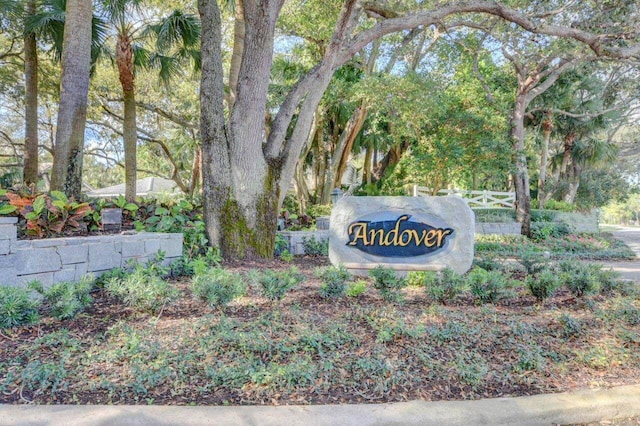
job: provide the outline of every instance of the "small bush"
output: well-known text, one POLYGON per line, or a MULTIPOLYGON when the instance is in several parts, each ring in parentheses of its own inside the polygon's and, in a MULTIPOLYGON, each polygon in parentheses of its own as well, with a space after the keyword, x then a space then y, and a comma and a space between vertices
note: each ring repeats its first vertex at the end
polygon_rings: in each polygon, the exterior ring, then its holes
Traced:
POLYGON ((314 256, 328 256, 328 239, 324 239, 316 240, 315 236, 312 235, 309 239, 303 236, 303 247, 305 255, 314 256))
POLYGON ((249 271, 249 278, 259 289, 262 295, 272 301, 281 300, 287 291, 304 280, 304 276, 300 274, 295 267, 291 267, 289 270, 276 272, 268 269, 262 272, 255 270, 249 271))
POLYGON ((402 296, 398 291, 406 285, 406 281, 402 278, 397 277, 394 270, 378 265, 377 267, 369 271, 368 275, 373 279, 373 285, 380 294, 383 299, 387 301, 395 301, 397 302, 402 300, 402 296))
POLYGON ((473 265, 476 267, 481 268, 487 271, 498 271, 502 269, 502 265, 492 256, 481 256, 473 260, 473 265))
POLYGON ((600 292, 607 295, 618 293, 624 296, 631 294, 634 285, 628 281, 620 280, 620 273, 617 272, 611 269, 600 269, 597 273, 600 286, 600 292))
POLYGON ((561 278, 569 291, 576 297, 581 297, 588 294, 597 293, 600 287, 598 276, 601 269, 601 265, 591 265, 574 262, 562 262, 560 266, 561 272, 561 278))
POLYGON ((560 238, 567 235, 571 234, 572 230, 566 223, 548 222, 535 223, 535 222, 531 224, 531 239, 536 242, 544 241, 550 238, 560 238))
POLYGON ((28 290, 16 287, 8 287, 2 286, 0 289, 0 329, 2 329, 27 324, 32 324, 38 320, 38 310, 39 303, 31 299, 28 290))
POLYGON ((435 281, 436 277, 436 273, 432 271, 414 271, 407 273, 406 278, 405 278, 407 286, 412 287, 423 287, 431 284, 435 281))
POLYGON ((464 278, 448 267, 437 274, 434 281, 429 285, 425 286, 427 296, 433 300, 441 304, 446 304, 451 302, 466 290, 466 284, 464 278))
POLYGON ((46 289, 37 280, 28 284, 29 288, 33 289, 43 297, 45 308, 50 311, 51 315, 58 319, 70 319, 74 317, 79 313, 85 310, 92 301, 90 293, 94 285, 94 280, 92 276, 86 276, 77 282, 59 282, 46 289))
POLYGON ((346 291, 346 295, 349 297, 357 297, 363 294, 366 290, 366 281, 362 280, 358 280, 356 281, 348 284, 346 291))
POLYGON ((564 312, 559 319, 560 323, 562 327, 562 336, 566 338, 572 337, 576 336, 580 334, 582 330, 580 323, 564 312))
POLYGON ((156 314, 162 311, 164 307, 178 297, 179 291, 166 281, 159 276, 140 266, 123 279, 118 278, 114 278, 108 281, 105 286, 107 293, 121 300, 124 304, 137 310, 156 314))
POLYGON ((279 257, 281 260, 288 263, 292 261, 293 260, 293 256, 289 251, 285 249, 280 252, 279 257))
POLYGON ((534 275, 539 273, 546 269, 549 261, 542 253, 525 250, 518 254, 519 259, 518 260, 525 268, 528 275, 534 275))
POLYGON ((99 277, 95 279, 95 286, 99 288, 104 288, 105 284, 110 280, 114 278, 118 279, 122 279, 126 277, 130 272, 125 269, 121 268, 114 268, 101 274, 99 277))
POLYGON ((350 280, 351 276, 345 268, 341 266, 337 268, 332 266, 324 268, 316 269, 315 274, 322 282, 319 291, 322 298, 335 298, 342 297, 345 293, 347 282, 350 280))
POLYGON ((525 280, 525 285, 531 294, 535 297, 538 302, 540 302, 553 295, 559 286, 560 283, 557 275, 552 271, 546 270, 535 276, 527 276, 525 280))
POLYGON ((504 295, 508 284, 507 280, 500 272, 494 271, 489 271, 479 268, 474 268, 466 277, 467 283, 476 301, 481 304, 488 303, 493 303, 501 299, 504 295))
POLYGON ((214 267, 201 274, 196 275, 193 279, 191 290, 194 297, 198 300, 207 304, 211 307, 220 307, 225 306, 233 300, 245 294, 246 286, 240 275, 235 273, 230 272, 218 267, 214 267))

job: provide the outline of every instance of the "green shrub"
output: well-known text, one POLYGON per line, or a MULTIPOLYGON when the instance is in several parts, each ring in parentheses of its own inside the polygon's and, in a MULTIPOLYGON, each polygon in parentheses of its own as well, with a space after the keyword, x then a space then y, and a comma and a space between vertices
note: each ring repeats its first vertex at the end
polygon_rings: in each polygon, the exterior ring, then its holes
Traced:
POLYGON ((393 269, 383 267, 381 264, 369 271, 368 275, 373 279, 373 285, 385 301, 402 301, 402 296, 399 291, 402 288, 406 285, 406 281, 402 278, 397 277, 393 269))
POLYGON ((473 264, 476 267, 483 269, 487 271, 498 271, 502 269, 502 266, 499 262, 495 260, 495 256, 490 256, 484 255, 486 256, 480 256, 474 259, 473 264))
POLYGON ((566 261, 560 263, 561 277, 566 287, 573 295, 577 297, 598 292, 600 288, 598 276, 601 269, 601 265, 592 265, 575 262, 566 261))
POLYGON ((564 223, 550 222, 532 222, 531 227, 531 239, 536 242, 547 240, 549 238, 560 238, 567 235, 571 234, 572 230, 568 225, 564 223))
POLYGON ((240 275, 235 273, 230 272, 218 267, 214 267, 207 270, 203 273, 194 276, 191 287, 192 295, 198 300, 207 304, 211 307, 219 307, 226 306, 228 303, 244 294, 246 289, 246 285, 240 275))
POLYGON ((423 287, 432 284, 436 278, 436 273, 432 271, 412 271, 407 273, 406 278, 405 278, 407 286, 412 287, 423 287))
POLYGON ((614 293, 618 293, 624 296, 633 293, 634 284, 628 281, 620 280, 620 273, 611 269, 600 269, 597 273, 601 293, 609 295, 614 293))
POLYGON ((130 272, 123 268, 114 268, 103 273, 97 278, 95 280, 95 286, 99 288, 104 288, 104 287, 108 281, 114 278, 118 279, 122 279, 126 277, 130 272))
POLYGON ((15 287, 8 287, 2 286, 0 289, 0 329, 12 327, 25 324, 32 324, 38 320, 38 302, 30 298, 30 292, 26 289, 15 287))
POLYGON ((548 210, 552 210, 566 212, 575 212, 577 207, 573 204, 563 201, 559 201, 551 199, 546 201, 544 207, 548 210))
POLYGON ((441 304, 446 304, 451 302, 466 290, 466 284, 464 278, 448 267, 437 274, 434 281, 430 285, 426 285, 425 288, 427 296, 433 300, 441 304))
POLYGON ((285 249, 280 252, 279 257, 281 260, 288 263, 292 261, 293 260, 293 256, 289 251, 285 249))
POLYGON ((322 282, 319 289, 321 297, 326 298, 335 298, 342 297, 345 293, 347 283, 351 277, 350 273, 342 266, 338 267, 329 266, 329 267, 316 269, 315 274, 322 282))
POLYGON ((94 286, 94 280, 92 276, 86 276, 77 282, 59 282, 46 289, 38 281, 34 281, 28 284, 29 288, 37 292, 43 297, 45 308, 50 312, 52 316, 58 319, 70 319, 86 309, 92 301, 90 294, 94 286))
POLYGON ((497 271, 489 271, 479 268, 475 268, 467 275, 466 280, 472 294, 477 302, 481 304, 488 303, 493 303, 499 300, 504 296, 508 283, 507 278, 497 271))
POLYGON ((566 338, 576 336, 580 334, 582 330, 580 323, 564 312, 559 319, 562 329, 562 336, 566 338))
POLYGON ((534 297, 540 302, 553 295, 559 286, 560 284, 557 274, 550 270, 545 270, 535 276, 527 276, 525 280, 525 286, 534 297))
POLYGON ((332 206, 330 205, 326 205, 314 204, 316 205, 311 205, 307 206, 306 213, 309 217, 316 218, 322 216, 330 216, 331 214, 332 206))
POLYGON ((362 280, 358 280, 356 281, 348 284, 346 291, 346 295, 349 297, 357 297, 363 294, 366 290, 366 281, 362 280))
POLYGON ((119 299, 127 306, 131 307, 136 310, 148 312, 156 314, 162 311, 164 307, 178 297, 179 291, 168 282, 146 269, 139 266, 130 274, 124 278, 114 278, 108 281, 105 286, 107 293, 119 299))
POLYGON ((554 222, 556 215, 555 211, 532 209, 530 213, 531 215, 531 223, 546 222, 554 222))
POLYGON ((303 247, 305 255, 314 256, 328 256, 328 239, 324 239, 316 240, 315 236, 312 235, 310 238, 303 237, 303 247))
POLYGON ((267 269, 262 272, 255 270, 249 272, 249 278, 259 289, 262 295, 272 301, 281 300, 284 296, 286 292, 304 280, 304 276, 300 274, 295 267, 291 267, 289 270, 276 272, 267 269))
POLYGON ((547 268, 549 260, 544 257, 543 253, 536 252, 528 250, 525 250, 518 253, 518 261, 524 266, 526 270, 528 275, 534 275, 541 272, 547 268))

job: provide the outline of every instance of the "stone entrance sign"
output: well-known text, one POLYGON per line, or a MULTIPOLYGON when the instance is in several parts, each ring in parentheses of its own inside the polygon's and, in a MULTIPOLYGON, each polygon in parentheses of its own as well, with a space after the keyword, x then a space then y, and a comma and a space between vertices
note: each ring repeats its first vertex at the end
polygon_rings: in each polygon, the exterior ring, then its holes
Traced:
POLYGON ((330 224, 329 258, 334 265, 342 265, 356 273, 363 273, 380 265, 400 271, 441 270, 448 266, 458 273, 463 273, 469 270, 473 261, 474 245, 474 213, 460 197, 440 197, 344 197, 333 207, 330 224))

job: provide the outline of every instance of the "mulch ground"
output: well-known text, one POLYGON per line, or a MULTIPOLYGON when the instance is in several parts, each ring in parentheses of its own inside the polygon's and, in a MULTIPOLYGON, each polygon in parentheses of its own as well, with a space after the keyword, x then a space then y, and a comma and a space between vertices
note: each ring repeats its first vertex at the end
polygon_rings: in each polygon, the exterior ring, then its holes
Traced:
POLYGON ((312 274, 316 267, 328 265, 328 259, 305 257, 286 264, 280 261, 227 263, 223 267, 242 274, 252 269, 283 270, 295 265, 307 278, 278 302, 270 302, 250 288, 246 296, 221 309, 212 309, 191 298, 187 277, 174 282, 184 295, 157 316, 135 312, 98 290, 89 309, 72 320, 60 321, 46 316, 36 325, 4 330, 0 336, 0 403, 155 404, 201 405, 378 403, 419 399, 432 400, 456 400, 526 395, 640 383, 640 329, 627 314, 640 307, 638 297, 602 296, 575 298, 563 290, 540 305, 521 288, 516 288, 514 295, 495 304, 477 306, 469 295, 460 297, 448 307, 431 303, 421 288, 405 288, 403 304, 383 301, 369 283, 365 294, 355 298, 324 299, 318 294, 319 280, 312 274))

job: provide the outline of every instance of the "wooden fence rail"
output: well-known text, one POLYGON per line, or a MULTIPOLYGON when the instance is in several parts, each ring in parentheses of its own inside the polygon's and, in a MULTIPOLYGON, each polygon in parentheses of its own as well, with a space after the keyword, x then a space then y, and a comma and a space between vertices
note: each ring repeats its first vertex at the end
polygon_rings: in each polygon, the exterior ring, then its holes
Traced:
MULTIPOLYGON (((451 190, 447 189, 443 189, 438 191, 435 195, 449 195, 458 196, 464 199, 471 208, 515 208, 515 192, 501 192, 482 190, 484 191, 472 191, 455 189, 451 190)), ((412 192, 412 196, 429 196, 433 195, 430 188, 413 185, 412 192)))

